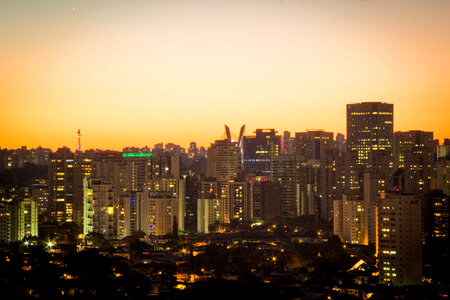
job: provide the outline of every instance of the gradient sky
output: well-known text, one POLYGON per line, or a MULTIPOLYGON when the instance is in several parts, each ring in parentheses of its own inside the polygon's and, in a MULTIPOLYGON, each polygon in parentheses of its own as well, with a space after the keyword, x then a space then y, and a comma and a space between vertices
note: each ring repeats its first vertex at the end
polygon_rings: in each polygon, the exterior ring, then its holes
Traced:
POLYGON ((222 136, 226 123, 236 134, 243 123, 247 126, 246 134, 251 134, 255 128, 274 128, 293 132, 319 128, 329 131, 345 133, 345 104, 364 101, 381 101, 394 103, 394 130, 434 130, 436 138, 442 139, 450 136, 450 0, 381 0, 367 1, 345 0, 180 0, 72 1, 2 0, 0 6, 0 147, 7 148, 46 146, 53 149, 65 145, 75 149, 77 128, 82 130, 82 149, 99 148, 120 149, 125 146, 151 146, 159 142, 172 142, 187 146, 191 140, 205 146, 222 136))

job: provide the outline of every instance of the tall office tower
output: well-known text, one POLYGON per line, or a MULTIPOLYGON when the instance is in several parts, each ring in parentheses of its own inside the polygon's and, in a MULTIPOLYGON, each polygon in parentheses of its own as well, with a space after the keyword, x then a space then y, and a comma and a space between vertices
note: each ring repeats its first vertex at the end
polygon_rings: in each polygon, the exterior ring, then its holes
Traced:
POLYGON ((317 130, 311 131, 309 130, 305 132, 295 132, 295 151, 302 161, 303 162, 320 163, 321 158, 324 156, 326 151, 334 147, 333 132, 326 132, 321 130, 317 130))
POLYGON ((344 169, 345 171, 344 162, 344 156, 346 155, 335 148, 326 151, 325 156, 321 163, 322 170, 321 175, 321 193, 322 197, 320 199, 320 215, 322 219, 329 220, 333 217, 333 201, 337 199, 342 199, 342 195, 344 191, 345 186, 344 169))
POLYGON ((330 187, 327 182, 327 153, 334 148, 333 133, 320 130, 314 130, 316 131, 298 132, 295 135, 295 150, 304 166, 301 170, 303 179, 300 186, 302 190, 301 201, 302 205, 301 212, 302 215, 313 215, 320 211, 320 216, 325 219, 331 219, 332 211, 332 198, 329 198, 330 191, 330 187))
POLYGON ((16 202, 12 209, 11 216, 11 235, 10 242, 21 241, 27 237, 38 237, 38 217, 37 206, 36 202, 29 198, 24 198, 16 202))
POLYGON ((151 178, 152 170, 152 161, 153 153, 124 152, 123 155, 123 161, 125 173, 124 175, 125 187, 126 191, 137 191, 143 187, 151 178))
POLYGON ((340 237, 343 242, 355 244, 364 244, 364 203, 355 195, 348 195, 344 194, 342 200, 334 200, 333 203, 334 207, 333 211, 334 215, 333 222, 333 226, 334 234, 340 237))
POLYGON ((353 153, 353 159, 357 167, 363 170, 366 169, 380 173, 386 174, 386 178, 391 174, 393 166, 393 104, 378 102, 363 102, 354 104, 347 104, 347 151, 353 153))
POLYGON ((380 282, 385 284, 399 286, 421 284, 422 278, 422 244, 421 215, 421 205, 420 200, 413 195, 407 195, 387 193, 385 198, 379 203, 378 212, 378 241, 377 250, 380 282))
POLYGON ((200 193, 201 183, 201 179, 200 175, 189 175, 184 177, 186 182, 185 189, 185 231, 190 233, 197 232, 197 204, 200 193))
POLYGON ((116 204, 114 200, 113 187, 111 179, 91 178, 89 181, 89 188, 92 189, 92 201, 93 217, 92 221, 93 227, 93 232, 99 233, 105 236, 106 239, 113 239, 116 234, 116 223, 115 212, 116 204))
POLYGON ((230 199, 230 208, 232 216, 232 220, 233 219, 241 221, 246 220, 246 221, 251 220, 252 211, 253 209, 251 201, 249 183, 243 180, 230 181, 230 193, 229 191, 230 199))
POLYGON ((334 144, 336 149, 341 153, 346 151, 346 143, 345 136, 343 134, 339 133, 336 134, 335 142, 334 144))
POLYGON ((271 162, 271 167, 270 180, 279 183, 281 187, 281 193, 280 197, 281 203, 282 216, 295 216, 300 215, 301 206, 300 203, 300 198, 298 174, 298 170, 300 167, 300 163, 296 155, 280 155, 274 157, 271 162))
POLYGON ((51 155, 49 159, 48 174, 49 201, 52 216, 58 223, 71 222, 73 221, 74 186, 74 168, 75 164, 74 159, 74 155, 69 148, 64 147, 59 149, 51 155))
POLYGON ((283 141, 282 154, 294 154, 295 146, 295 138, 293 138, 291 137, 291 133, 288 131, 284 131, 283 134, 283 141))
POLYGON ((432 182, 434 157, 433 154, 434 150, 433 139, 433 132, 415 131, 409 131, 407 132, 395 132, 394 137, 394 170, 401 169, 404 173, 405 182, 403 187, 405 193, 412 193, 416 195, 422 195, 426 194, 430 191, 432 182))
POLYGON ((231 214, 230 206, 229 187, 229 182, 238 176, 239 163, 238 154, 239 152, 238 143, 233 142, 229 139, 224 140, 217 140, 208 148, 207 161, 207 177, 216 179, 219 186, 219 199, 221 199, 220 204, 224 206, 220 208, 219 223, 229 223, 231 214))
POLYGON ((433 190, 430 194, 426 195, 422 204, 423 225, 425 241, 426 243, 432 239, 444 239, 449 237, 449 203, 450 197, 446 195, 440 190, 433 190))
POLYGON ((245 136, 243 139, 243 151, 244 171, 246 176, 270 176, 270 162, 273 157, 279 155, 281 151, 281 136, 276 135, 277 131, 273 129, 256 129, 255 136, 245 136))
POLYGON ((217 222, 219 222, 220 210, 220 193, 219 186, 218 182, 214 181, 202 181, 200 189, 200 196, 197 201, 197 232, 202 233, 209 233, 210 226, 214 225, 217 222))
POLYGON ((316 164, 308 163, 301 163, 296 171, 296 190, 297 196, 299 203, 299 215, 316 215, 320 206, 320 194, 319 190, 320 186, 319 182, 320 178, 320 165, 316 164))
POLYGON ((0 202, 0 242, 10 243, 10 238, 11 238, 10 234, 11 230, 11 205, 7 203, 4 203, 0 202))
POLYGON ((279 182, 274 182, 270 181, 265 178, 247 178, 249 185, 250 204, 251 208, 250 213, 250 219, 252 220, 259 221, 273 219, 281 216, 281 202, 280 200, 281 190, 279 182))
POLYGON ((46 213, 49 209, 49 192, 47 183, 45 180, 41 179, 42 180, 36 180, 32 185, 31 193, 33 201, 37 202, 38 210, 38 214, 46 213))
POLYGON ((156 192, 157 193, 151 192, 146 194, 138 204, 141 218, 140 221, 140 230, 147 234, 158 236, 168 235, 175 231, 178 232, 178 217, 179 219, 178 199, 170 193, 156 192))

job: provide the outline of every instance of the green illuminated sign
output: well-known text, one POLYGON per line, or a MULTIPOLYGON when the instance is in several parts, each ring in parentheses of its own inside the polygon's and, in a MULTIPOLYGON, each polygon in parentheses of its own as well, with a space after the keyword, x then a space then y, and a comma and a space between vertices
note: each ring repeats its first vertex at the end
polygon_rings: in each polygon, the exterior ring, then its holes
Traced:
POLYGON ((123 157, 151 157, 154 155, 151 153, 123 153, 123 157))

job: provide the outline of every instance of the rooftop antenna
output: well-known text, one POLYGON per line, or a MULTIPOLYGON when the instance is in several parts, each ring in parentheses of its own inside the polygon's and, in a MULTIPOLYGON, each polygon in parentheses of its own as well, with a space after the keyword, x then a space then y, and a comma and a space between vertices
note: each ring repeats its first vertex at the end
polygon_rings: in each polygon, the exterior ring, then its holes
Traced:
POLYGON ((77 153, 81 153, 81 132, 79 128, 77 132, 78 136, 78 140, 77 149, 77 153))

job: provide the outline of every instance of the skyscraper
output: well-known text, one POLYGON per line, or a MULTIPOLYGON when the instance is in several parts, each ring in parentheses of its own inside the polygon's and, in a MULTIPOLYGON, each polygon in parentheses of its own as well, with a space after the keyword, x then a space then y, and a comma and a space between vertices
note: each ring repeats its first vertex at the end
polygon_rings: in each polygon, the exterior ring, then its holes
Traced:
POLYGON ((378 212, 378 239, 377 250, 380 282, 385 284, 398 286, 422 284, 422 244, 421 215, 421 202, 413 195, 407 195, 387 193, 385 198, 379 203, 378 212))
POLYGON ((75 155, 66 147, 62 147, 50 155, 48 171, 49 206, 51 210, 52 218, 60 223, 69 222, 74 222, 81 228, 82 224, 83 206, 83 177, 90 177, 92 170, 91 159, 80 153, 75 155))
POLYGON ((428 193, 431 189, 433 173, 433 152, 434 148, 433 141, 433 132, 415 131, 409 131, 405 132, 395 132, 394 137, 394 170, 400 169, 404 175, 404 180, 402 188, 405 193, 412 193, 416 195, 423 195, 428 193))
POLYGON ((347 104, 347 151, 354 153, 354 159, 357 166, 363 166, 367 168, 389 173, 392 169, 393 160, 392 156, 393 148, 393 104, 378 102, 361 102, 363 103, 347 104))
POLYGON ((362 201, 357 199, 356 195, 343 195, 343 200, 334 200, 334 209, 333 211, 334 215, 333 222, 334 234, 340 237, 343 242, 355 244, 364 244, 364 205, 362 201))
POLYGON ((276 135, 277 132, 273 129, 257 129, 255 132, 255 136, 245 136, 243 139, 243 153, 244 169, 246 177, 253 176, 269 176, 270 172, 270 162, 273 157, 279 155, 281 151, 281 136, 276 135))
POLYGON ((300 188, 302 189, 301 200, 302 205, 301 210, 301 215, 313 215, 320 210, 320 216, 324 219, 329 220, 332 216, 332 188, 333 184, 329 184, 329 174, 327 168, 332 167, 328 165, 329 159, 328 155, 334 148, 333 132, 326 132, 322 130, 308 130, 305 132, 296 132, 295 137, 295 151, 302 163, 301 174, 301 181, 300 188))
POLYGON ((280 155, 273 158, 271 162, 270 177, 271 181, 279 183, 281 188, 281 192, 280 196, 281 202, 281 208, 282 216, 295 216, 300 215, 301 210, 299 182, 298 177, 299 173, 300 163, 296 155, 280 155))
POLYGON ((219 218, 219 223, 229 223, 231 215, 229 191, 229 182, 238 176, 239 162, 238 155, 239 151, 238 147, 238 143, 237 143, 227 139, 223 140, 217 140, 208 148, 207 161, 207 177, 211 178, 215 178, 219 186, 219 197, 221 206, 219 218))
POLYGON ((11 242, 18 241, 22 241, 23 238, 30 237, 38 237, 38 216, 37 203, 30 198, 26 197, 19 200, 13 207, 11 214, 11 242))
POLYGON ((116 226, 116 217, 115 219, 116 211, 116 205, 114 197, 112 180, 108 178, 93 178, 89 180, 89 186, 92 190, 93 204, 92 206, 93 210, 93 232, 99 233, 105 236, 105 238, 110 239, 115 237, 117 233, 116 226))
POLYGON ((302 162, 311 162, 315 161, 320 164, 320 159, 325 155, 326 151, 334 147, 333 132, 326 132, 322 130, 308 130, 305 132, 295 132, 295 151, 297 155, 299 155, 302 162))
POLYGON ((197 231, 200 233, 208 233, 210 226, 214 224, 219 221, 219 217, 220 213, 219 208, 220 208, 219 189, 217 181, 202 181, 200 191, 200 196, 197 201, 197 231))
POLYGON ((241 221, 246 220, 251 220, 252 203, 251 202, 249 183, 244 180, 242 181, 230 181, 230 209, 232 214, 231 218, 241 221))
POLYGON ((50 155, 49 161, 48 174, 49 202, 53 218, 60 223, 73 221, 74 186, 74 170, 75 164, 74 159, 74 155, 69 148, 64 147, 57 150, 57 151, 50 155))

